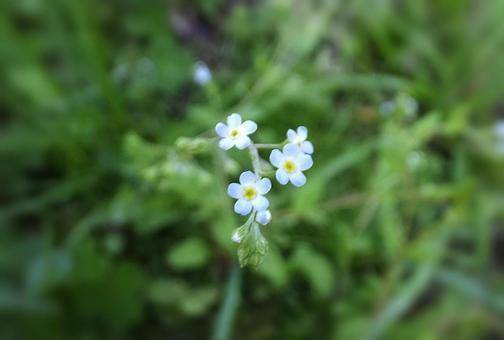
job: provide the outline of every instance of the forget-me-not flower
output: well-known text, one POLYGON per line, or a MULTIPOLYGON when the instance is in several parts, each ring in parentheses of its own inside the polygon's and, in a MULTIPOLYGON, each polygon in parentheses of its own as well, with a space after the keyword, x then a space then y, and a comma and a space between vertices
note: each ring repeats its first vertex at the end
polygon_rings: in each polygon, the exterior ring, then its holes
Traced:
POLYGON ((312 167, 313 161, 311 156, 302 152, 300 148, 295 144, 288 144, 283 148, 283 152, 277 149, 273 150, 270 155, 270 161, 272 165, 278 168, 276 172, 276 178, 280 184, 285 185, 290 181, 294 186, 299 187, 306 183, 306 177, 302 172, 312 167))
POLYGON ((299 126, 296 131, 289 129, 287 133, 287 138, 289 142, 294 144, 298 146, 301 150, 303 152, 308 154, 312 154, 314 150, 313 145, 311 142, 307 141, 308 133, 308 129, 304 126, 299 126))
POLYGON ((222 149, 227 150, 231 149, 234 146, 241 150, 247 148, 251 143, 251 139, 247 136, 253 133, 257 130, 257 124, 250 120, 244 121, 242 124, 242 118, 238 113, 234 113, 227 117, 227 125, 221 122, 218 123, 215 128, 216 133, 222 138, 219 142, 219 145, 222 149))
POLYGON ((234 206, 234 211, 241 215, 247 215, 253 210, 260 212, 266 210, 269 206, 269 201, 263 196, 271 190, 271 181, 265 177, 261 179, 252 172, 250 171, 246 171, 241 174, 239 180, 240 183, 231 183, 228 187, 228 195, 233 198, 238 199, 234 206))

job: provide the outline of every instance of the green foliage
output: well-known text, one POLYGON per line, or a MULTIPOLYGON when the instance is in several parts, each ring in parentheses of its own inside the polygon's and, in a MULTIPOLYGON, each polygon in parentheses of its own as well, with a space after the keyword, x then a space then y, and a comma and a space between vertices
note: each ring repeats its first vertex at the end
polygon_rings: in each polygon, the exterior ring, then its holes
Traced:
POLYGON ((159 309, 161 315, 163 310, 173 308, 184 315, 192 317, 198 316, 208 311, 209 308, 215 303, 217 296, 217 290, 213 287, 188 287, 185 283, 178 280, 162 279, 156 279, 151 282, 149 289, 149 298, 159 309))
POLYGON ((251 214, 252 218, 234 232, 235 237, 239 240, 238 251, 238 259, 241 267, 245 267, 249 265, 253 267, 258 267, 263 262, 264 258, 268 251, 268 243, 264 236, 262 235, 259 224, 252 220, 256 214, 251 214))
MULTIPOLYGON (((470 339, 503 337, 504 289, 502 267, 504 157, 494 125, 502 117, 502 96, 504 85, 504 1, 409 1, 335 0, 187 1, 122 1, 0 0, 0 339, 102 339, 157 338, 274 339, 470 339), (213 126, 233 111, 259 123, 253 140, 262 143, 282 141, 288 128, 306 125, 315 148, 313 168, 306 172, 308 182, 303 188, 279 187, 275 180, 270 194, 272 222, 263 228, 234 214, 225 188, 239 176, 239 169, 251 169, 247 155, 233 151, 225 153, 216 147, 213 126), (213 81, 203 87, 193 83, 193 66, 201 59, 212 69, 213 81), (230 240, 237 229, 241 242, 230 240)), ((269 153, 260 149, 260 156, 267 160, 269 153)))
POLYGON ((167 262, 176 268, 185 269, 199 268, 209 262, 210 256, 210 252, 208 248, 205 243, 201 240, 197 239, 188 239, 176 245, 167 253, 167 262))

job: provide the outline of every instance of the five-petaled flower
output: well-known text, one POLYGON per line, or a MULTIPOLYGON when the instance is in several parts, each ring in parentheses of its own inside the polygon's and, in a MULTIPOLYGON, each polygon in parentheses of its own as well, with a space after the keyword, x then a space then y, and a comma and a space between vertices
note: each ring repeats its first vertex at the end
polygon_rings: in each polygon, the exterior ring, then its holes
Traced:
POLYGON ((283 147, 283 152, 277 149, 273 150, 270 155, 270 161, 272 165, 278 168, 276 172, 276 178, 280 184, 285 185, 290 181, 294 186, 299 187, 306 183, 306 178, 302 171, 304 171, 312 167, 313 161, 311 156, 302 152, 300 148, 295 144, 288 144, 283 147))
POLYGON ((300 126, 297 128, 297 132, 291 129, 288 130, 287 135, 288 142, 297 145, 301 150, 303 152, 308 154, 312 154, 314 150, 313 146, 311 142, 307 141, 308 133, 308 129, 304 126, 300 126))
POLYGON ((246 171, 241 174, 239 180, 240 183, 231 183, 228 187, 228 195, 238 200, 237 201, 234 206, 234 211, 239 214, 246 215, 250 213, 253 209, 259 212, 266 210, 269 206, 269 201, 263 196, 271 190, 271 181, 265 177, 261 179, 252 172, 250 171, 246 171))
POLYGON ((247 148, 251 143, 251 139, 247 136, 253 133, 257 130, 257 124, 250 120, 244 121, 242 124, 242 119, 239 113, 234 113, 227 117, 227 125, 221 122, 218 123, 215 128, 216 133, 222 138, 219 142, 219 146, 224 150, 228 150, 234 146, 241 150, 247 148))

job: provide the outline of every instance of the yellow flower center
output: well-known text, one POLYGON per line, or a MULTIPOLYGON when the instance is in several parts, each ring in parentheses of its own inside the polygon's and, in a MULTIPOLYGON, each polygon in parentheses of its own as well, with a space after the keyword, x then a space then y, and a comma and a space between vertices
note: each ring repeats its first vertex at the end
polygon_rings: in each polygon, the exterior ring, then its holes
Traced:
POLYGON ((250 187, 246 187, 243 193, 244 198, 245 198, 250 201, 251 200, 252 200, 257 196, 257 192, 254 188, 249 186, 250 187))
POLYGON ((290 160, 287 160, 283 165, 285 171, 289 173, 294 173, 292 172, 296 171, 296 167, 295 163, 290 160))
POLYGON ((235 128, 231 130, 230 133, 230 137, 232 138, 236 138, 239 134, 239 133, 238 129, 235 128))

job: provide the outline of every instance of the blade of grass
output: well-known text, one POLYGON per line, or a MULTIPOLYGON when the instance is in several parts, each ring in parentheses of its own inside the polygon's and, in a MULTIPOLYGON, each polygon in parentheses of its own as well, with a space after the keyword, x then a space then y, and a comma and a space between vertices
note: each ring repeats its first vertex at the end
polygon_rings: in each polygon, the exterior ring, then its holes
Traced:
POLYGON ((214 331, 212 337, 213 340, 226 340, 231 338, 231 334, 233 329, 233 325, 237 309, 238 309, 240 301, 241 275, 241 269, 238 263, 235 262, 230 272, 223 303, 215 321, 214 331))

